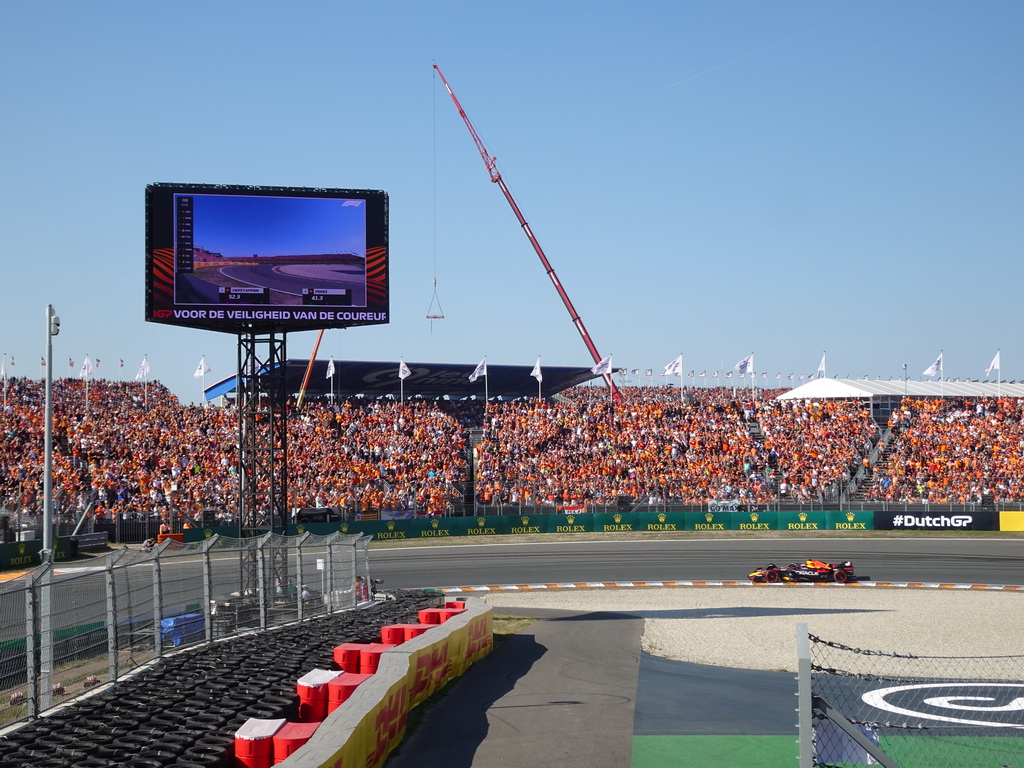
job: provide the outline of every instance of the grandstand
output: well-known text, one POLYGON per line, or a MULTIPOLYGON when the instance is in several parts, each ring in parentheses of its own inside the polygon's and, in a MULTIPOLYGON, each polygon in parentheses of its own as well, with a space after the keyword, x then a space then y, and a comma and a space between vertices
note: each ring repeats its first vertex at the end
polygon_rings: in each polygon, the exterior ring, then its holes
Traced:
POLYGON ((955 397, 974 398, 1009 397, 1017 398, 1024 397, 1024 384, 1014 381, 1004 382, 947 380, 943 381, 914 381, 907 379, 887 380, 816 378, 780 396, 785 399, 864 399, 869 401, 873 416, 885 419, 900 403, 904 397, 923 398, 951 398, 955 397))
MULTIPOLYGON (((439 398, 411 396, 413 378, 407 379, 404 401, 389 391, 359 392, 368 366, 398 382, 396 365, 352 364, 357 384, 324 392, 325 375, 315 375, 323 388, 289 417, 289 509, 329 509, 340 517, 528 513, 570 509, 691 509, 724 502, 766 508, 876 508, 880 505, 1017 505, 1024 496, 1024 384, 818 380, 793 391, 724 388, 626 387, 622 403, 613 403, 605 388, 570 385, 593 377, 589 369, 544 369, 550 395, 538 400, 527 366, 491 367, 492 398, 485 410, 481 392, 467 396, 469 366, 425 366, 432 380, 457 382, 439 398), (520 379, 526 387, 500 387, 498 381, 520 379)), ((87 391, 79 378, 54 382, 54 480, 58 534, 83 525, 139 540, 164 522, 176 531, 199 524, 234 524, 237 520, 237 415, 232 407, 183 405, 159 383, 92 380, 87 391)), ((38 521, 42 492, 43 385, 38 380, 8 379, 7 405, 0 420, 0 495, 6 515, 24 525, 38 521)))

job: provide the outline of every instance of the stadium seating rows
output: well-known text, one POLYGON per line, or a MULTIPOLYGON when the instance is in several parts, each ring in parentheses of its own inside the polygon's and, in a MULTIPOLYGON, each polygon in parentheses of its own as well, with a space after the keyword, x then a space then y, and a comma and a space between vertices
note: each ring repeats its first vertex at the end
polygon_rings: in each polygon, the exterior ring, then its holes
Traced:
MULTIPOLYGON (((725 499, 760 505, 774 500, 836 502, 873 451, 881 433, 863 400, 786 401, 773 399, 781 390, 752 393, 725 388, 704 388, 638 387, 622 389, 623 401, 613 405, 605 389, 577 386, 554 399, 492 402, 484 413, 480 401, 348 400, 309 403, 288 418, 289 506, 295 508, 337 506, 350 513, 397 509, 438 515, 463 498, 463 484, 473 476, 477 504, 609 505, 624 499, 696 504, 725 499), (473 429, 483 430, 479 442, 470 440, 473 429)), ((78 378, 54 381, 54 481, 60 513, 70 518, 94 501, 97 520, 118 514, 137 519, 194 515, 204 508, 219 508, 222 523, 230 523, 237 490, 237 413, 230 408, 183 405, 161 384, 93 379, 87 388, 78 378)), ((1024 490, 1022 450, 1024 406, 1015 399, 906 399, 889 421, 894 437, 862 493, 869 499, 963 503, 993 492, 997 500, 1020 499, 1024 490)), ((7 509, 37 512, 42 491, 43 383, 18 378, 8 380, 7 403, 0 419, 0 498, 7 509)))

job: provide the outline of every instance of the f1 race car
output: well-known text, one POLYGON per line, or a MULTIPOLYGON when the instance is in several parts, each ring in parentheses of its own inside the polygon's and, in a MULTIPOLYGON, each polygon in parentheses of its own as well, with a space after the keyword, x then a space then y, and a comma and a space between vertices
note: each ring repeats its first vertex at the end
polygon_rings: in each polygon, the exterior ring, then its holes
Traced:
POLYGON ((854 568, 850 561, 834 564, 818 560, 807 559, 802 563, 792 563, 786 567, 780 567, 772 563, 749 574, 749 578, 756 583, 803 582, 826 582, 845 583, 854 578, 854 568))

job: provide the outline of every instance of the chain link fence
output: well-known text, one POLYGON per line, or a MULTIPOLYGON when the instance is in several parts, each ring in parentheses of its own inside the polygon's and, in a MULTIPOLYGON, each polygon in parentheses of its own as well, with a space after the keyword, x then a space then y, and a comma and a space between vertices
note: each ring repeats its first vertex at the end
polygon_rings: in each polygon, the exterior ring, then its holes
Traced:
POLYGON ((370 583, 368 537, 337 534, 323 536, 307 534, 293 538, 272 534, 238 540, 216 536, 186 545, 171 539, 149 550, 122 549, 81 567, 43 565, 21 578, 0 583, 0 727, 35 716, 98 685, 119 680, 169 652, 353 608, 369 594, 358 586, 370 583))
POLYGON ((798 625, 797 636, 799 666, 800 768, 841 766, 880 765, 892 768, 1024 768, 1024 656, 966 657, 917 656, 909 653, 861 649, 826 640, 807 633, 806 625, 798 625))

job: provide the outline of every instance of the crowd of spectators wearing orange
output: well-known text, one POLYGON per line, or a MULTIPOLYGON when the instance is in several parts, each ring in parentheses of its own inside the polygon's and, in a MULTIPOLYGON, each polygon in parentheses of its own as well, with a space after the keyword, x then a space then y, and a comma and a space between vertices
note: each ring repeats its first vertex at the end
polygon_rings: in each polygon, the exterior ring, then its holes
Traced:
MULTIPOLYGON (((231 524, 238 490, 237 461, 238 414, 232 409, 183 405, 159 383, 140 384, 95 380, 90 383, 86 410, 84 382, 68 379, 54 383, 54 487, 60 490, 58 507, 69 517, 91 506, 98 522, 120 515, 132 520, 171 516, 176 527, 195 519, 203 509, 216 508, 217 523, 231 524)), ((456 484, 466 480, 465 431, 456 417, 426 401, 367 401, 366 405, 312 403, 288 421, 289 508, 338 506, 350 511, 389 509, 437 514, 447 509, 456 484)), ((9 382, 8 407, 2 417, 4 439, 0 447, 0 495, 7 507, 20 505, 27 514, 37 511, 42 490, 43 396, 39 382, 16 380, 9 382)))
POLYGON ((570 389, 559 402, 506 403, 489 406, 484 441, 478 446, 477 501, 482 504, 537 504, 549 506, 611 505, 623 496, 653 503, 676 502, 698 504, 718 500, 734 500, 748 504, 765 504, 783 496, 795 501, 822 501, 827 493, 838 494, 841 483, 871 447, 871 436, 876 428, 863 404, 844 401, 818 403, 774 401, 778 391, 761 392, 760 397, 730 388, 697 388, 680 397, 679 390, 664 387, 622 389, 623 403, 613 405, 605 390, 586 388, 570 389), (764 443, 755 439, 752 428, 757 422, 766 433, 764 443))
POLYGON ((289 488, 293 506, 306 507, 341 506, 347 513, 362 510, 396 510, 419 511, 434 515, 444 513, 450 504, 462 496, 456 489, 467 480, 466 433, 453 411, 436 402, 412 399, 401 402, 381 399, 363 403, 344 401, 336 407, 322 403, 306 408, 290 422, 289 447, 289 488))
MULTIPOLYGON (((870 453, 878 431, 862 400, 778 401, 770 389, 758 395, 726 388, 697 388, 681 393, 674 387, 622 388, 623 402, 613 404, 604 388, 577 387, 550 401, 527 400, 489 403, 485 417, 481 403, 418 400, 350 400, 309 403, 288 419, 289 508, 338 506, 347 513, 387 510, 442 514, 461 499, 462 484, 469 476, 469 427, 483 425, 483 440, 474 448, 476 503, 487 506, 515 504, 551 507, 616 504, 622 497, 646 502, 700 504, 721 499, 759 505, 780 499, 800 502, 833 500, 870 453)), ((237 413, 229 408, 183 405, 161 384, 92 380, 87 388, 81 379, 54 381, 54 484, 60 513, 71 518, 91 506, 98 521, 118 515, 134 519, 170 518, 177 526, 206 508, 218 508, 218 522, 232 523, 237 495, 237 413)), ((890 421, 897 436, 869 491, 871 499, 972 502, 988 491, 1003 499, 1024 496, 1024 468, 1021 461, 1024 406, 1014 398, 970 400, 950 399, 906 400, 890 421)), ((7 509, 38 510, 42 489, 43 388, 40 381, 10 379, 0 427, 0 497, 7 509)))
POLYGON ((896 435, 868 489, 868 499, 891 501, 926 501, 930 503, 968 503, 981 501, 983 495, 991 495, 997 500, 1021 499, 1024 495, 1024 402, 1016 398, 908 398, 890 416, 889 424, 896 435))
POLYGON ((764 447, 775 458, 781 477, 778 489, 781 500, 814 501, 824 496, 834 501, 866 460, 874 446, 879 430, 866 405, 859 400, 769 400, 760 405, 757 418, 765 439, 764 447))

